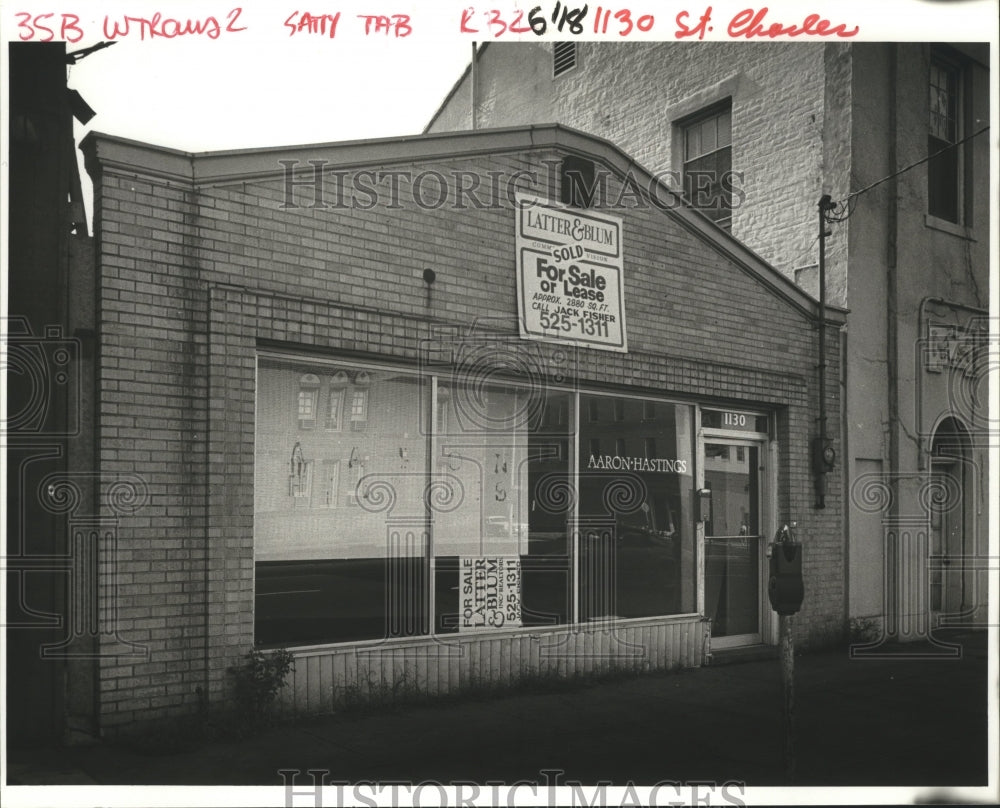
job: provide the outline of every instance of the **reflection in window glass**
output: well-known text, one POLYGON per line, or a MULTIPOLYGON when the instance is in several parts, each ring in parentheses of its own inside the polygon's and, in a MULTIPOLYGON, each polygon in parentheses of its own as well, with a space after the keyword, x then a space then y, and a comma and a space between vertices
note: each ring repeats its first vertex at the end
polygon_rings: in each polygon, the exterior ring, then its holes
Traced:
POLYGON ((758 633, 759 629, 759 560, 760 538, 758 446, 732 446, 719 443, 705 443, 705 484, 712 492, 711 519, 705 523, 705 615, 712 620, 712 637, 758 633))
POLYGON ((544 390, 517 383, 446 383, 393 369, 261 356, 258 371, 254 486, 255 639, 266 645, 304 645, 490 629, 554 625, 609 616, 642 617, 695 611, 695 562, 692 499, 692 407, 640 399, 544 390), (579 515, 579 544, 574 545, 574 515, 579 515), (430 435, 432 399, 438 414, 430 435))
POLYGON ((368 390, 356 390, 352 391, 351 411, 350 419, 352 424, 357 424, 367 421, 368 405, 368 390))
POLYGON ((499 385, 451 388, 445 396, 438 393, 439 423, 443 428, 438 440, 437 468, 443 478, 458 483, 463 494, 459 505, 434 514, 436 632, 564 623, 570 619, 571 583, 567 524, 573 501, 569 493, 569 394, 540 394, 526 387, 499 385), (503 565, 504 579, 499 594, 507 608, 497 611, 492 600, 496 565, 503 565))
POLYGON ((320 381, 318 376, 311 374, 304 374, 299 380, 299 388, 297 409, 300 428, 310 428, 315 424, 320 381))
POLYGON ((733 188, 731 172, 732 168, 731 109, 727 104, 724 108, 715 108, 704 115, 681 126, 684 146, 683 178, 685 194, 692 204, 727 230, 731 225, 733 188))
POLYGON ((269 644, 301 644, 366 639, 427 633, 425 570, 427 537, 422 523, 426 456, 426 430, 421 428, 418 378, 388 370, 371 370, 363 377, 349 369, 349 383, 341 387, 343 376, 321 366, 304 378, 302 363, 261 358, 258 377, 255 479, 256 641, 269 644), (308 429, 303 412, 327 412, 332 419, 346 393, 352 403, 351 418, 362 415, 369 429, 364 434, 308 429), (414 516, 414 527, 390 531, 387 519, 390 504, 393 517, 414 516), (378 396, 379 410, 368 411, 369 395, 378 396), (302 393, 308 392, 311 410, 304 410, 302 393))
MULTIPOLYGON (((652 409, 639 399, 615 398, 613 410, 618 418, 613 422, 581 425, 580 446, 615 446, 615 454, 590 453, 579 457, 581 554, 580 561, 580 620, 612 616, 627 618, 693 612, 695 608, 695 542, 691 494, 693 475, 691 408, 663 403, 652 409)), ((595 396, 581 394, 581 406, 590 407, 595 396)))
POLYGON ((299 404, 298 411, 300 420, 312 420, 314 416, 317 391, 313 390, 301 390, 299 396, 299 404))
POLYGON ((929 159, 927 168, 928 186, 928 212, 933 216, 957 223, 961 221, 960 201, 962 149, 955 147, 959 139, 960 121, 960 68, 934 55, 930 66, 929 99, 929 115, 927 149, 929 159))
POLYGON ((340 389, 331 389, 330 391, 326 427, 328 429, 338 431, 341 429, 341 422, 344 399, 344 390, 340 389))

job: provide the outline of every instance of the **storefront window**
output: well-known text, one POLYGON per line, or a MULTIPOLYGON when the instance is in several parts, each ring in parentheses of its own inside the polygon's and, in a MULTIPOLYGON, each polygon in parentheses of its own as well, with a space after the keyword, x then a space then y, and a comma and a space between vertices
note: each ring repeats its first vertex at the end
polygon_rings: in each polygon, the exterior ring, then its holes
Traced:
POLYGON ((438 468, 442 478, 460 486, 464 494, 458 507, 434 514, 436 631, 447 632, 565 623, 570 619, 571 573, 569 550, 568 515, 573 504, 569 491, 569 393, 542 395, 526 387, 498 385, 463 385, 453 388, 438 388, 438 468))
POLYGON ((517 382, 459 383, 396 369, 296 360, 262 354, 258 372, 255 494, 256 640, 262 644, 299 645, 565 624, 607 617, 644 617, 696 611, 691 407, 650 400, 534 388, 517 382))
POLYGON ((428 629, 426 599, 426 533, 424 497, 428 431, 420 423, 422 393, 418 377, 385 370, 319 367, 304 375, 301 363, 261 358, 258 379, 255 496, 256 639, 262 643, 303 644, 425 634, 428 629), (364 431, 338 429, 343 400, 351 402, 351 427, 364 426, 364 431), (314 429, 316 412, 327 413, 326 429, 314 429), (369 407, 370 400, 378 398, 378 409, 369 407))
POLYGON ((604 417, 581 424, 580 445, 592 450, 579 456, 580 620, 614 617, 629 618, 695 612, 695 543, 692 507, 692 424, 690 407, 619 397, 603 397, 581 394, 581 406, 604 417), (601 446, 614 447, 614 455, 596 452, 601 446))

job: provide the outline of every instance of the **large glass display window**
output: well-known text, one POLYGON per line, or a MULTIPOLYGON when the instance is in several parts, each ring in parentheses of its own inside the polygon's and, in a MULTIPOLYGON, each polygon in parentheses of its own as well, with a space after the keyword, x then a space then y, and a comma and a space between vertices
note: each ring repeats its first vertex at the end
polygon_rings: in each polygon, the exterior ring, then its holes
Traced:
POLYGON ((454 507, 434 513, 435 595, 436 631, 449 632, 561 624, 572 620, 572 579, 570 525, 573 504, 571 464, 571 394, 564 392, 539 392, 523 386, 493 384, 437 386, 436 465, 441 482, 461 488, 454 507))
POLYGON ((578 467, 580 499, 578 522, 580 540, 579 563, 580 619, 631 618, 694 612, 696 608, 696 545, 692 507, 693 473, 691 407, 646 399, 580 394, 581 407, 589 416, 580 422, 578 467))
POLYGON ((696 609, 696 559, 693 505, 692 407, 651 399, 542 388, 512 381, 460 382, 411 370, 264 354, 259 357, 255 459, 255 629, 257 642, 267 645, 304 645, 558 625, 594 620, 694 613, 696 609))
POLYGON ((257 431, 255 454, 255 630, 258 643, 308 644, 424 634, 428 631, 426 580, 427 534, 424 503, 429 432, 421 420, 420 396, 426 395, 417 375, 383 369, 311 364, 261 357, 258 370, 257 431))

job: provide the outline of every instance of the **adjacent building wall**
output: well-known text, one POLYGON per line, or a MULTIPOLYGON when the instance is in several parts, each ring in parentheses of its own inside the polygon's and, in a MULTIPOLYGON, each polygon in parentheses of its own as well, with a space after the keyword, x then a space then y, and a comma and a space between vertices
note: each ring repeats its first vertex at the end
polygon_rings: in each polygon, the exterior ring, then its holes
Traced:
MULTIPOLYGON (((980 136, 963 148, 972 165, 966 186, 970 219, 961 226, 936 221, 927 214, 927 146, 929 45, 864 43, 853 46, 851 163, 854 187, 861 189, 879 183, 858 196, 847 223, 833 225, 833 230, 848 229, 850 256, 846 410, 848 480, 851 485, 848 526, 850 541, 850 615, 861 618, 923 614, 929 609, 926 582, 918 582, 916 592, 907 593, 907 579, 917 580, 928 564, 927 527, 930 520, 931 451, 934 432, 947 417, 959 418, 972 433, 983 432, 986 401, 981 368, 968 363, 935 372, 926 371, 928 324, 935 321, 965 328, 988 310, 989 204, 987 183, 975 179, 990 160, 987 138, 980 136), (910 560, 898 559, 887 537, 901 531, 911 536, 916 550, 910 560), (872 498, 871 492, 882 485, 892 495, 872 498)), ((964 133, 970 135, 988 123, 988 58, 984 48, 958 46, 956 57, 967 60, 964 133)), ((986 555, 985 458, 977 448, 968 477, 969 514, 966 523, 968 554, 986 555)), ((975 597, 970 593, 968 620, 985 607, 985 582, 980 581, 975 597)), ((926 623, 912 635, 926 635, 930 623, 926 623)))
MULTIPOLYGON (((680 172, 682 155, 677 122, 728 98, 732 100, 733 170, 741 173, 742 199, 733 213, 732 233, 774 266, 812 292, 817 289, 817 203, 824 192, 840 198, 848 194, 849 166, 843 150, 823 144, 846 143, 850 119, 841 114, 850 91, 850 44, 768 43, 749 47, 735 43, 636 43, 578 42, 577 67, 553 79, 551 43, 491 43, 479 52, 475 72, 476 126, 487 127, 556 122, 611 140, 652 172, 680 172)), ((467 71, 425 130, 443 132, 472 128, 471 74, 467 71)), ((846 245, 835 238, 828 247, 828 288, 831 304, 845 305, 846 245)))

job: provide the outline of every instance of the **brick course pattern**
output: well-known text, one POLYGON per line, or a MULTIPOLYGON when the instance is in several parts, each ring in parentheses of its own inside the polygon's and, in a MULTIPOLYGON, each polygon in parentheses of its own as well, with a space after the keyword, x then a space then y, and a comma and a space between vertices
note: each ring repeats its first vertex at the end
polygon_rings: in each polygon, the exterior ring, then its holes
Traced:
MULTIPOLYGON (((551 43, 491 43, 480 52, 476 72, 477 126, 482 127, 559 123, 612 141, 653 172, 682 170, 682 121, 729 98, 732 106, 732 165, 746 199, 733 212, 732 233, 791 278, 795 269, 816 265, 817 203, 824 192, 839 200, 849 192, 850 161, 830 143, 849 144, 850 115, 843 112, 850 99, 850 43, 759 43, 751 47, 732 42, 668 43, 578 42, 576 68, 553 78, 551 43)), ((471 129, 471 86, 468 72, 428 125, 429 133, 471 129)), ((846 237, 835 236, 828 246, 827 266, 830 301, 842 305, 846 299, 846 237)))
MULTIPOLYGON (((142 146, 134 165, 115 158, 120 142, 92 135, 84 145, 95 186, 100 301, 99 420, 101 472, 140 474, 149 490, 147 505, 118 524, 117 586, 103 594, 117 609, 117 638, 147 649, 143 659, 104 657, 101 662, 101 727, 110 732, 130 722, 178 714, 227 697, 227 671, 253 644, 254 549, 253 544, 254 424, 256 353, 260 345, 415 363, 423 344, 450 327, 463 334, 477 321, 481 333, 517 339, 513 210, 510 205, 422 208, 409 201, 367 209, 315 207, 314 187, 295 185, 296 207, 286 207, 286 181, 274 157, 248 156, 270 170, 211 182, 195 181, 162 166, 208 160, 142 146), (438 279, 429 288, 421 274, 432 267, 438 279)), ((796 519, 804 543, 807 600, 795 625, 802 644, 827 644, 840 636, 845 618, 841 487, 831 478, 825 511, 814 510, 808 442, 816 427, 815 324, 808 300, 777 273, 746 259, 736 243, 699 218, 646 206, 610 211, 623 218, 629 353, 574 350, 571 379, 591 388, 617 387, 690 401, 770 408, 778 413, 778 519, 796 519)), ((567 151, 555 145, 496 149, 489 134, 460 136, 463 153, 420 159, 421 138, 414 141, 416 155, 395 169, 486 176, 491 172, 545 172, 567 151)), ((833 322, 828 343, 827 405, 832 425, 839 410, 839 351, 833 322)), ((572 151, 588 146, 605 163, 620 156, 606 144, 572 135, 572 151)), ((565 349, 532 343, 543 362, 556 363, 565 349)), ((107 639, 101 652, 113 655, 116 641, 107 639)), ((383 167, 374 145, 371 169, 383 167)))

